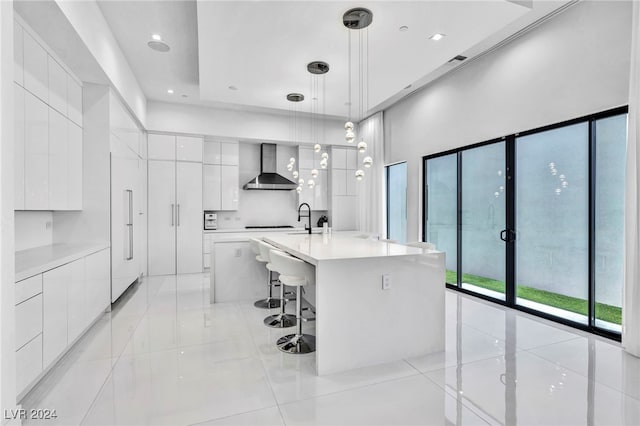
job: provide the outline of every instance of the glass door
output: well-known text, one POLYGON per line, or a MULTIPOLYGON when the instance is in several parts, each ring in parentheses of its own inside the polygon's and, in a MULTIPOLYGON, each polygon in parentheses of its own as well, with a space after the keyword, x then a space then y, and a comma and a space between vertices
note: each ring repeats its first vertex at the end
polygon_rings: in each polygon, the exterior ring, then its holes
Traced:
POLYGON ((516 304, 551 315, 584 324, 588 324, 589 273, 589 122, 584 122, 516 138, 516 168, 517 172, 515 209, 516 215, 516 304))
POLYGON ((424 197, 424 215, 423 240, 433 243, 437 249, 446 253, 446 283, 453 285, 458 285, 457 272, 458 268, 457 263, 458 228, 457 221, 458 175, 457 171, 458 155, 454 153, 433 158, 426 159, 424 165, 425 192, 424 197))
POLYGON ((462 151, 461 156, 461 276, 460 287, 467 290, 504 301, 506 297, 505 274, 505 262, 506 256, 505 243, 500 237, 506 238, 505 212, 506 200, 505 142, 498 142, 462 151))

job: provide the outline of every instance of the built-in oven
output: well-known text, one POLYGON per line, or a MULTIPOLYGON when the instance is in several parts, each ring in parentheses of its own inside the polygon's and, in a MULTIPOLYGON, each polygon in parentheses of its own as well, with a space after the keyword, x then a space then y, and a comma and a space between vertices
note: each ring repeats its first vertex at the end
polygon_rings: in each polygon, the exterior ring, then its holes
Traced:
POLYGON ((216 230, 217 228, 217 214, 211 211, 204 211, 204 230, 216 230))

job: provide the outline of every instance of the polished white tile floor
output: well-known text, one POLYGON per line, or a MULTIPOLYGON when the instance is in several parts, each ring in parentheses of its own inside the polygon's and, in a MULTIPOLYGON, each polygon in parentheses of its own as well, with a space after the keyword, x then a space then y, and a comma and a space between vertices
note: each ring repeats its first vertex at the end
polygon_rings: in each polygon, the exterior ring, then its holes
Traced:
MULTIPOLYGON (((473 298, 448 291, 446 298, 446 348, 444 352, 324 377, 315 376, 315 354, 297 356, 280 353, 273 342, 293 329, 279 330, 263 327, 262 320, 269 312, 254 308, 252 302, 210 305, 207 274, 147 278, 127 292, 111 312, 104 315, 39 385, 22 400, 23 407, 56 409, 59 418, 46 424, 155 425, 167 424, 254 425, 312 424, 323 425, 377 425, 442 424, 553 425, 640 424, 640 360, 625 354, 616 343, 473 298)), ((347 323, 350 316, 342 314, 347 323)))

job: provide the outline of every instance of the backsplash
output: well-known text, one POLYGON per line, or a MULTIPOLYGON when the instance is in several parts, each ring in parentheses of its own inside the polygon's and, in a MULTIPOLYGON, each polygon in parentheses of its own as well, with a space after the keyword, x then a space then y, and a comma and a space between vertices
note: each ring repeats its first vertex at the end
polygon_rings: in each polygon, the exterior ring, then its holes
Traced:
POLYGON ((53 216, 51 211, 15 211, 15 251, 19 251, 46 245, 51 245, 53 240, 53 216))

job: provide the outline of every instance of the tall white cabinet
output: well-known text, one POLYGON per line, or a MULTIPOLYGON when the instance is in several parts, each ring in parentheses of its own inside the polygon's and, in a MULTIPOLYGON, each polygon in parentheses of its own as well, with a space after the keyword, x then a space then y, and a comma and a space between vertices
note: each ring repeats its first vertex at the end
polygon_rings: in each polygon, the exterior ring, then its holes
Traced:
POLYGON ((149 275, 163 275, 181 273, 194 273, 202 271, 202 240, 203 218, 202 195, 203 170, 202 161, 202 138, 181 136, 149 134, 148 139, 148 192, 149 230, 148 241, 149 275))
POLYGON ((327 169, 322 169, 320 165, 321 154, 314 152, 313 148, 300 146, 298 150, 298 165, 299 177, 305 180, 304 184, 298 198, 300 203, 305 203, 309 204, 312 210, 321 211, 328 210, 328 182, 329 182, 327 169), (314 188, 308 188, 308 180, 312 178, 311 173, 312 169, 318 170, 318 175, 314 180, 315 184, 314 188))
POLYGON ((203 206, 204 210, 220 211, 229 211, 238 210, 239 206, 239 147, 238 142, 227 142, 211 141, 207 140, 204 144, 203 169, 203 206))
POLYGON ((53 55, 38 37, 18 22, 14 24, 14 46, 15 140, 15 210, 82 210, 83 155, 82 132, 82 85, 53 55))
POLYGON ((354 230, 358 230, 358 223, 359 199, 357 191, 357 182, 355 178, 355 172, 357 168, 357 152, 355 148, 347 147, 339 147, 333 146, 330 155, 331 185, 331 225, 333 229, 339 231, 354 230))

